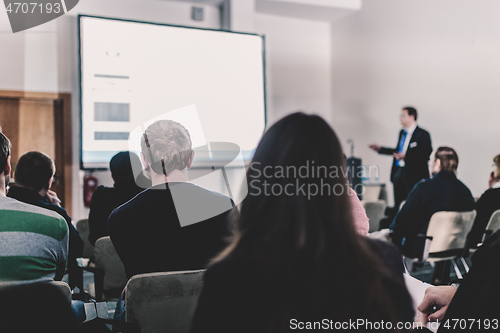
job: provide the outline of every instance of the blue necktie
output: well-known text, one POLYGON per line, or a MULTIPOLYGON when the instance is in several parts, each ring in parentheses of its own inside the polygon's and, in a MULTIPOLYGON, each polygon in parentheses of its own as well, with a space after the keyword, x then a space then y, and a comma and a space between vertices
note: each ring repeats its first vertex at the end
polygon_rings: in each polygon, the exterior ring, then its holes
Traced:
MULTIPOLYGON (((407 135, 407 131, 405 130, 404 130, 399 143, 398 149, 398 153, 402 153, 403 151, 403 150, 407 135)), ((396 163, 397 166, 401 166, 400 165, 401 160, 397 160, 396 163)))

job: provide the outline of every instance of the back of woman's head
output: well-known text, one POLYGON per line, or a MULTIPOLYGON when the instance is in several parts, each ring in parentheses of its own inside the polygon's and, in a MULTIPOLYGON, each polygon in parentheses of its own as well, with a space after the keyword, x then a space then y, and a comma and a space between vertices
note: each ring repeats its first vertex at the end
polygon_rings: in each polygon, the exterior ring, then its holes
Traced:
POLYGON ((343 246, 344 241, 353 241, 355 235, 350 208, 348 185, 345 175, 346 169, 345 160, 339 140, 329 125, 318 116, 295 113, 282 119, 269 128, 259 144, 247 174, 249 193, 243 204, 239 228, 243 237, 247 233, 253 235, 242 238, 242 242, 248 241, 254 244, 241 244, 261 259, 272 260, 304 253, 308 253, 318 259, 330 251, 335 251, 343 246), (327 240, 342 234, 337 241, 333 242, 327 240))
POLYGON ((293 296, 283 309, 278 309, 274 325, 285 329, 291 314, 315 313, 319 316, 327 315, 332 319, 347 319, 356 317, 366 319, 391 319, 392 302, 384 297, 381 282, 384 273, 378 265, 378 260, 368 250, 355 231, 352 219, 345 158, 338 138, 330 126, 319 116, 294 113, 280 120, 268 129, 262 138, 247 172, 247 177, 249 192, 242 205, 240 214, 235 222, 235 240, 223 255, 227 255, 257 264, 264 269, 283 275, 283 286, 297 286, 288 293, 293 296))

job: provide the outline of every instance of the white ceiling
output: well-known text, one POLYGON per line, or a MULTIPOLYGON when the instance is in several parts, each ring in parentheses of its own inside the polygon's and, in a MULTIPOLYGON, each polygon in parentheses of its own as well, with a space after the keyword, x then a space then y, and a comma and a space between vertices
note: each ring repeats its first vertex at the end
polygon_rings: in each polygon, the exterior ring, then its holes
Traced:
MULTIPOLYGON (((332 22, 358 10, 361 9, 361 0, 255 0, 256 6, 256 11, 260 13, 298 18, 310 20, 325 21, 332 22)), ((225 0, 159 0, 162 1, 176 1, 180 2, 216 6, 220 6, 225 0)))
POLYGON ((165 1, 175 1, 189 3, 196 3, 206 5, 216 6, 220 6, 224 1, 225 0, 162 0, 165 1))
POLYGON ((331 22, 339 19, 360 9, 361 7, 361 0, 357 0, 349 2, 338 0, 329 0, 328 2, 321 0, 256 0, 256 11, 263 13, 275 15, 291 17, 310 20, 323 21, 331 22))

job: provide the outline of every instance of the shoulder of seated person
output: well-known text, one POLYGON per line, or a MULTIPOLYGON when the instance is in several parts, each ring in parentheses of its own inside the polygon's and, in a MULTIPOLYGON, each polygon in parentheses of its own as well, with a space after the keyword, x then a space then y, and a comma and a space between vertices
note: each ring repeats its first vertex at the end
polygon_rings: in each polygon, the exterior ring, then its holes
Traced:
POLYGON ((432 186, 437 180, 436 178, 425 178, 427 179, 422 179, 417 182, 415 186, 415 187, 419 186, 418 187, 424 188, 428 186, 432 186))
POLYGON ((369 247, 373 250, 377 250, 383 252, 390 252, 399 253, 400 252, 398 248, 393 244, 385 241, 374 239, 367 237, 362 237, 362 238, 369 247))
POLYGON ((234 258, 232 255, 230 255, 212 264, 206 269, 206 273, 211 276, 214 275, 222 275, 230 280, 234 279, 229 277, 231 276, 244 273, 248 269, 250 265, 234 258))
POLYGON ((114 191, 114 188, 112 187, 108 187, 104 185, 99 185, 101 186, 98 186, 94 192, 94 196, 97 192, 99 194, 105 192, 114 191))
POLYGON ((500 188, 489 188, 482 194, 480 198, 492 196, 500 196, 500 188))

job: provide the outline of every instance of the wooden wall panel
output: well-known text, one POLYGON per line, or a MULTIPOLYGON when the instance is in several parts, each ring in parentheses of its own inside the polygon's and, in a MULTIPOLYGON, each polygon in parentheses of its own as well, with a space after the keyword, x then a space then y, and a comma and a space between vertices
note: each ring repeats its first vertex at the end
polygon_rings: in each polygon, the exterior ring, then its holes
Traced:
POLYGON ((13 148, 11 156, 12 155, 11 159, 17 161, 18 157, 17 149, 15 149, 19 143, 19 99, 0 98, 0 127, 2 128, 2 132, 8 137, 11 142, 13 148))
POLYGON ((19 119, 20 132, 22 135, 19 139, 18 153, 21 155, 29 151, 40 151, 46 153, 54 160, 56 159, 55 146, 55 138, 54 105, 52 100, 25 100, 20 100, 19 119))
POLYGON ((72 157, 71 94, 67 93, 56 93, 13 91, 0 90, 0 125, 3 129, 4 134, 12 141, 12 166, 14 170, 20 156, 26 152, 36 150, 45 152, 54 160, 60 181, 52 186, 58 194, 64 206, 71 217, 72 209, 72 176, 73 170, 72 157))

